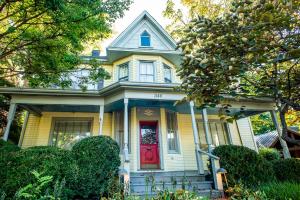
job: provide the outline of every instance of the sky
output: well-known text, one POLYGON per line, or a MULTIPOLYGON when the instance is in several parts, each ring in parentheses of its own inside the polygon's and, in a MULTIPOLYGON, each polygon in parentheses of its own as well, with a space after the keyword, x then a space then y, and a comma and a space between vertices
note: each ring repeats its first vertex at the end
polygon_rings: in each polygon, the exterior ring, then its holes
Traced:
MULTIPOLYGON (((112 28, 113 32, 112 37, 103 41, 98 45, 96 47, 100 48, 101 52, 101 56, 106 54, 105 49, 119 34, 129 26, 131 22, 145 10, 147 10, 157 21, 160 25, 165 28, 170 22, 171 21, 163 17, 162 13, 166 6, 167 0, 134 0, 134 1, 131 5, 129 10, 125 11, 125 13, 124 17, 119 19, 114 23, 112 28)), ((180 0, 173 0, 176 5, 180 6, 180 0)))

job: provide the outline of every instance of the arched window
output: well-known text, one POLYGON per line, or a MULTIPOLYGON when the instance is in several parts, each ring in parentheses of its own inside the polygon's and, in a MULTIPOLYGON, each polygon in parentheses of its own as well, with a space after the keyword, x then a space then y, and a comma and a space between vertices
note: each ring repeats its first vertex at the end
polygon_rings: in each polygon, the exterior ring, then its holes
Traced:
POLYGON ((141 37, 141 46, 145 47, 149 47, 150 45, 150 34, 146 31, 145 31, 141 34, 140 39, 141 37))

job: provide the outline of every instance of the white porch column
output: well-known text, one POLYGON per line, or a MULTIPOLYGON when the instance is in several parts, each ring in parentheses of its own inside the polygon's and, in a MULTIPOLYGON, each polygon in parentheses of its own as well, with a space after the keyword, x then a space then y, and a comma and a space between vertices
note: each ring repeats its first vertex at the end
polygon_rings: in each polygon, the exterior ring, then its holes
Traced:
POLYGON ((280 143, 283 149, 283 154, 285 159, 290 158, 291 158, 291 157, 286 141, 282 139, 282 134, 281 130, 282 131, 280 126, 278 120, 276 113, 273 109, 272 111, 270 111, 271 116, 274 124, 278 133, 280 143))
POLYGON ((199 152, 200 149, 199 138, 198 130, 195 116, 194 111, 194 102, 191 101, 190 103, 190 107, 192 122, 193 134, 194 138, 195 148, 196 159, 198 171, 199 174, 204 174, 204 169, 203 164, 202 157, 199 152))
POLYGON ((103 118, 104 114, 104 105, 100 105, 99 114, 99 130, 98 135, 103 135, 103 122, 104 116, 103 118))
POLYGON ((128 134, 128 99, 124 99, 124 154, 125 162, 129 162, 129 158, 128 141, 128 137, 129 139, 128 134))
POLYGON ((10 128, 14 118, 17 106, 18 105, 14 103, 10 103, 9 111, 8 114, 7 119, 7 123, 3 137, 3 140, 6 141, 8 140, 9 132, 10 132, 10 128))
MULTIPOLYGON (((206 141, 208 146, 208 152, 211 154, 213 150, 212 141, 212 140, 208 123, 208 120, 207 109, 205 108, 201 110, 203 122, 204 129, 206 137, 206 141)), ((210 161, 211 161, 212 173, 213 176, 215 189, 219 188, 218 184, 217 173, 217 168, 216 170, 217 165, 214 159, 211 156, 210 161)))

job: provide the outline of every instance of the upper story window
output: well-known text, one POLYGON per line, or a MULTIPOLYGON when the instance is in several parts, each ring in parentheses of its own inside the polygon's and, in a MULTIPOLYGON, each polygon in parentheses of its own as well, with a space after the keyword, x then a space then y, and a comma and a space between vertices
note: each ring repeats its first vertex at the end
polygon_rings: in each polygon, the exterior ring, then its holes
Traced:
POLYGON ((72 72, 69 77, 72 82, 70 88, 73 89, 82 89, 81 86, 82 85, 86 86, 86 89, 89 90, 99 90, 103 88, 104 81, 103 80, 99 80, 97 83, 89 81, 88 76, 89 78, 90 72, 90 70, 86 69, 81 69, 75 72, 72 72))
POLYGON ((119 70, 119 75, 118 80, 121 81, 128 81, 129 79, 129 63, 127 62, 128 63, 124 63, 118 66, 119 70))
POLYGON ((150 34, 146 31, 145 31, 141 34, 140 38, 141 42, 141 46, 144 47, 150 47, 150 34))
POLYGON ((171 75, 171 67, 165 64, 163 65, 164 67, 164 82, 167 83, 171 83, 172 82, 171 75))
POLYGON ((154 66, 153 62, 140 62, 140 67, 139 71, 140 79, 141 82, 154 82, 154 66))

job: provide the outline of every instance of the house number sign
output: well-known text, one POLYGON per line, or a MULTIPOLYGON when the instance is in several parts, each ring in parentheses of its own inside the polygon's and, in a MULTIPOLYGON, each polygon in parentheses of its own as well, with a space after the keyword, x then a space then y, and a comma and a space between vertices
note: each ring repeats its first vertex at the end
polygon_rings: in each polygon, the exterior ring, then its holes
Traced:
POLYGON ((155 93, 154 96, 155 99, 161 99, 163 95, 160 93, 155 93))

